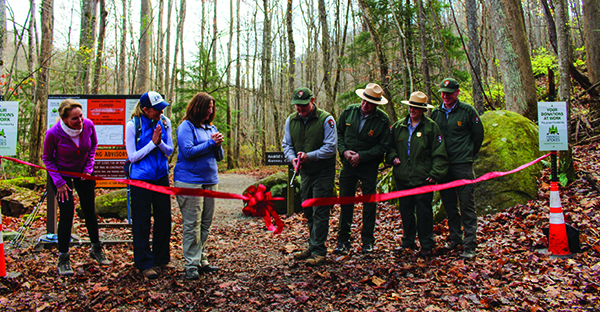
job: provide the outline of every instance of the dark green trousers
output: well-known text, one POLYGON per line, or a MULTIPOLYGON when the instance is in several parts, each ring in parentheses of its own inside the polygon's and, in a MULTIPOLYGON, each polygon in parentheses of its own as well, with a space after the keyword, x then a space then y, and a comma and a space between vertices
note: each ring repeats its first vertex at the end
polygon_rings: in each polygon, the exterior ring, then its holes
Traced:
MULTIPOLYGON (((355 196, 358 181, 362 181, 362 189, 363 195, 368 195, 376 193, 377 178, 379 163, 375 161, 364 163, 360 163, 357 167, 353 167, 344 161, 344 165, 340 174, 339 180, 340 196, 342 197, 355 196)), ((363 208, 363 226, 361 236, 363 245, 375 242, 374 231, 376 222, 377 210, 377 203, 364 203, 363 208)), ((338 242, 348 242, 351 235, 351 227, 353 222, 354 204, 348 205, 341 205, 341 209, 339 221, 338 238, 338 242)))
MULTIPOLYGON (((327 249, 325 244, 327 240, 329 228, 329 218, 332 205, 326 206, 315 206, 307 207, 303 209, 307 222, 309 233, 309 250, 314 254, 326 257, 327 249)), ((303 201, 310 198, 320 198, 333 196, 335 173, 335 167, 331 166, 324 169, 315 174, 309 175, 301 173, 301 192, 303 201)))
MULTIPOLYGON (((475 209, 474 196, 474 188, 473 184, 470 184, 440 191, 440 193, 447 216, 450 235, 450 240, 454 242, 461 243, 465 249, 476 249, 477 245, 476 235, 477 229, 477 217, 475 209), (463 229, 464 231, 464 239, 463 236, 463 229)), ((451 164, 446 176, 441 183, 445 183, 461 179, 474 179, 474 175, 472 163, 463 163, 461 164, 451 164)))
MULTIPOLYGON (((433 231, 433 213, 432 206, 433 192, 422 194, 407 196, 399 198, 398 210, 400 211, 403 225, 403 229, 402 246, 410 248, 414 245, 417 233, 419 238, 420 244, 422 250, 432 250, 435 246, 433 231), (416 219, 415 216, 415 210, 416 212, 416 219)), ((396 188, 398 190, 409 189, 407 188, 396 188)))

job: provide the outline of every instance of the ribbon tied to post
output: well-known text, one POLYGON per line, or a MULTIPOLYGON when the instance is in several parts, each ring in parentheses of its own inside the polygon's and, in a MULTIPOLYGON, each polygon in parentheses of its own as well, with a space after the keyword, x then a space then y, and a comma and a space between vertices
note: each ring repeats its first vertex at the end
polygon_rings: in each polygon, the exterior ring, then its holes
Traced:
POLYGON ((273 198, 271 192, 266 192, 267 187, 259 183, 258 187, 253 185, 248 188, 244 194, 248 199, 243 199, 246 205, 243 209, 244 214, 262 217, 268 230, 273 232, 275 234, 280 234, 283 230, 283 223, 276 212, 274 210, 274 206, 271 200, 284 200, 284 198, 273 198), (276 227, 272 224, 271 217, 275 218, 276 227))

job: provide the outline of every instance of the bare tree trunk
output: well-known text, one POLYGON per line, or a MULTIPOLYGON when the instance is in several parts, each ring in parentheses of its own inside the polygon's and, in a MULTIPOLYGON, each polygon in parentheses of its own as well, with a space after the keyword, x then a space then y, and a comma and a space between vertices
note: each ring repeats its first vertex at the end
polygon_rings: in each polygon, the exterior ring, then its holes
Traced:
POLYGON ((236 112, 235 136, 234 161, 234 167, 239 167, 240 147, 241 143, 240 126, 241 104, 242 90, 240 84, 241 59, 240 58, 241 53, 240 50, 240 35, 241 31, 240 14, 240 6, 241 0, 236 0, 236 54, 237 52, 236 59, 236 112))
POLYGON ((151 54, 150 53, 150 48, 152 40, 152 23, 151 0, 141 0, 140 23, 140 34, 138 56, 138 63, 135 86, 135 92, 139 94, 147 92, 149 87, 149 70, 151 54))
POLYGON ((388 99, 389 103, 385 107, 386 111, 390 118, 390 122, 393 124, 397 121, 397 117, 389 87, 389 78, 388 80, 389 71, 386 56, 385 56, 378 32, 373 23, 370 10, 365 0, 357 0, 363 10, 363 14, 362 16, 366 23, 376 50, 379 63, 381 86, 383 88, 385 97, 388 99))
MULTIPOLYGON (((36 101, 30 131, 30 143, 29 147, 30 153, 29 158, 29 162, 36 164, 40 164, 43 147, 43 141, 45 136, 46 122, 46 112, 48 89, 48 78, 49 68, 51 64, 51 56, 53 37, 53 0, 42 0, 41 22, 42 24, 42 43, 39 60, 40 71, 38 73, 36 88, 36 101)), ((33 173, 38 170, 31 167, 30 172, 33 173)))
POLYGON ((507 110, 516 112, 531 120, 537 120, 537 97, 535 84, 529 51, 529 48, 522 18, 520 0, 490 0, 491 12, 494 23, 495 36, 498 50, 507 110))
POLYGON ((96 60, 94 66, 94 76, 92 88, 92 94, 98 94, 99 89, 100 81, 101 70, 103 62, 103 58, 104 42, 106 30, 106 18, 108 14, 105 4, 105 0, 99 0, 100 6, 100 25, 98 37, 98 44, 96 56, 96 60))
POLYGON ((38 55, 35 52, 35 47, 37 46, 35 43, 35 39, 36 32, 35 34, 36 19, 35 0, 30 0, 30 11, 28 31, 28 53, 29 57, 27 59, 27 64, 28 72, 32 73, 34 70, 34 55, 38 55))
POLYGON ((326 96, 326 102, 325 109, 330 111, 333 116, 337 116, 337 115, 334 103, 332 102, 333 98, 331 83, 330 79, 331 73, 331 69, 330 44, 329 31, 327 19, 327 13, 325 5, 325 0, 318 0, 319 22, 320 20, 321 32, 322 35, 321 44, 323 68, 323 77, 324 85, 326 96))
POLYGON ((163 26, 164 5, 164 1, 159 1, 158 16, 157 42, 157 51, 156 78, 156 85, 157 83, 156 91, 162 94, 165 91, 164 86, 164 73, 163 69, 164 65, 164 55, 163 57, 164 49, 164 39, 163 26))
POLYGON ((417 0, 418 10, 418 18, 420 37, 420 47, 421 53, 422 69, 425 86, 426 92, 428 99, 432 99, 431 88, 431 82, 429 69, 428 54, 426 44, 426 37, 427 35, 425 29, 425 19, 423 7, 422 0, 417 0))
POLYGON ((587 57, 586 60, 590 80, 592 84, 600 82, 600 6, 597 0, 583 0, 583 13, 584 29, 586 53, 587 57))
POLYGON ((215 0, 214 3, 214 8, 213 27, 213 32, 212 51, 212 60, 216 65, 217 61, 217 37, 218 33, 217 28, 217 1, 215 0))
POLYGON ((347 30, 349 21, 349 12, 351 5, 351 0, 348 0, 346 13, 345 18, 345 22, 343 30, 342 39, 340 45, 340 51, 338 57, 337 63, 336 74, 333 90, 333 103, 337 103, 337 95, 339 90, 340 84, 341 68, 342 64, 341 60, 344 56, 346 37, 347 30))
POLYGON ((478 15, 478 2, 475 0, 466 0, 465 4, 467 17, 469 41, 469 48, 468 55, 472 66, 471 71, 471 80, 473 96, 473 105, 481 116, 484 112, 484 102, 483 91, 481 87, 481 75, 479 35, 478 28, 479 30, 478 15))
POLYGON ((81 0, 81 23, 79 49, 78 55, 79 59, 79 68, 75 83, 75 88, 78 92, 82 92, 86 94, 90 93, 91 69, 92 60, 94 53, 95 34, 96 22, 96 12, 97 0, 81 0))
POLYGON ((230 64, 232 63, 231 56, 231 52, 233 37, 234 21, 233 16, 234 9, 233 4, 233 0, 230 0, 230 22, 229 33, 230 39, 227 46, 227 64, 226 71, 227 79, 226 77, 227 85, 226 95, 227 105, 226 117, 227 127, 227 168, 230 169, 234 168, 233 153, 233 133, 231 101, 231 73, 230 64))
MULTIPOLYGON (((119 77, 118 80, 118 94, 126 94, 126 53, 127 29, 127 18, 128 14, 127 5, 127 0, 122 0, 122 7, 123 11, 121 28, 122 36, 120 43, 119 59, 118 72, 119 77)), ((127 115, 126 118, 130 118, 127 115)))
MULTIPOLYGON (((169 75, 170 64, 171 34, 171 16, 173 4, 173 0, 168 0, 167 17, 167 22, 166 31, 165 35, 166 39, 164 70, 164 92, 169 92, 170 90, 171 79, 169 75)), ((165 95, 169 98, 171 98, 172 94, 168 93, 165 95)))
POLYGON ((289 90, 288 94, 291 95, 295 89, 295 84, 294 80, 296 63, 295 56, 295 44, 293 36, 293 25, 292 27, 293 17, 292 13, 293 5, 293 0, 287 0, 286 20, 287 36, 288 41, 289 65, 288 86, 289 90))
POLYGON ((570 30, 568 26, 569 20, 565 0, 554 0, 557 31, 558 54, 559 72, 559 100, 564 101, 569 101, 570 95, 570 85, 569 64, 571 59, 570 38, 569 34, 570 30))

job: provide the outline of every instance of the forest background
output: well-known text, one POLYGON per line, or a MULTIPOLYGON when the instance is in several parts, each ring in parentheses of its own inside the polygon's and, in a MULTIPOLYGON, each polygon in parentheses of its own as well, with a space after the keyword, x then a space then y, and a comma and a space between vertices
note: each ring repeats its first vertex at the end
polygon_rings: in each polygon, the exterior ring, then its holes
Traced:
MULTIPOLYGON (((206 91, 217 100, 216 126, 226 135, 227 168, 255 166, 261 164, 263 152, 280 150, 284 119, 294 110, 289 104, 292 91, 299 86, 307 86, 314 91, 319 106, 338 116, 347 105, 359 102, 353 91, 371 82, 379 82, 392 103, 384 107, 393 122, 405 115, 405 108, 398 103, 417 90, 425 92, 434 106, 441 101, 437 88, 443 77, 455 77, 461 84, 461 100, 473 104, 481 114, 488 110, 505 109, 517 112, 535 121, 538 101, 568 101, 572 112, 585 115, 598 110, 597 88, 600 72, 600 3, 595 0, 462 0, 350 1, 332 0, 192 1, 108 0, 2 1, 0 5, 0 92, 6 99, 20 102, 18 149, 18 158, 39 164, 46 123, 46 103, 48 94, 140 94, 152 89, 162 93, 172 105, 166 112, 175 125, 179 123, 189 99, 197 92, 206 91)), ((24 174, 24 167, 2 164, 8 176, 24 174)), ((584 144, 597 140, 593 135, 584 144)))

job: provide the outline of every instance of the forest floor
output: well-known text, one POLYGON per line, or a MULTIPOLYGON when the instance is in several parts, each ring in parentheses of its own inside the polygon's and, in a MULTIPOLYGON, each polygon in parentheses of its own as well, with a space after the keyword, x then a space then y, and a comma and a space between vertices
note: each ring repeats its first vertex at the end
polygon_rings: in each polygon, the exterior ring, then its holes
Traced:
MULTIPOLYGON (((548 245, 541 229, 548 226, 549 169, 545 168, 538 182, 540 190, 536 199, 496 214, 479 217, 478 258, 466 260, 443 248, 448 235, 446 221, 435 226, 437 248, 432 258, 419 257, 417 251, 398 254, 393 252, 402 236, 401 217, 395 207, 379 202, 375 252, 366 256, 362 255, 360 245, 361 205, 357 205, 353 228, 352 253, 340 256, 329 253, 327 264, 314 268, 305 266, 304 262, 294 260, 291 254, 306 247, 308 234, 305 220, 301 214, 281 216, 285 225, 283 233, 276 236, 266 230, 262 219, 246 217, 241 213, 242 202, 238 200, 218 200, 208 248, 209 260, 221 269, 215 273, 202 275, 198 281, 187 281, 184 277, 181 244, 181 217, 177 204, 173 201, 173 233, 171 243, 172 262, 177 268, 162 273, 159 279, 153 281, 145 280, 133 266, 133 254, 131 244, 108 245, 106 251, 113 265, 102 269, 88 257, 88 246, 71 247, 74 277, 58 277, 56 271, 57 250, 52 249, 35 252, 31 242, 18 249, 6 248, 7 269, 11 277, 0 279, 0 311, 305 311, 477 311, 481 310, 516 311, 597 311, 600 300, 600 193, 580 174, 577 180, 560 191, 566 221, 579 229, 582 251, 569 259, 552 259, 536 250, 548 245)), ((600 143, 578 147, 573 151, 578 172, 600 173, 600 143)), ((219 191, 240 193, 265 172, 241 172, 220 174, 219 191)), ((328 248, 334 249, 339 210, 336 205, 331 214, 328 248)), ((45 233, 45 217, 34 223, 28 236, 31 240, 45 233)), ((19 218, 4 217, 4 230, 17 230, 23 221, 19 218)), ((102 237, 128 237, 128 230, 102 229, 102 237)), ((86 237, 85 226, 77 227, 77 235, 86 237)))

